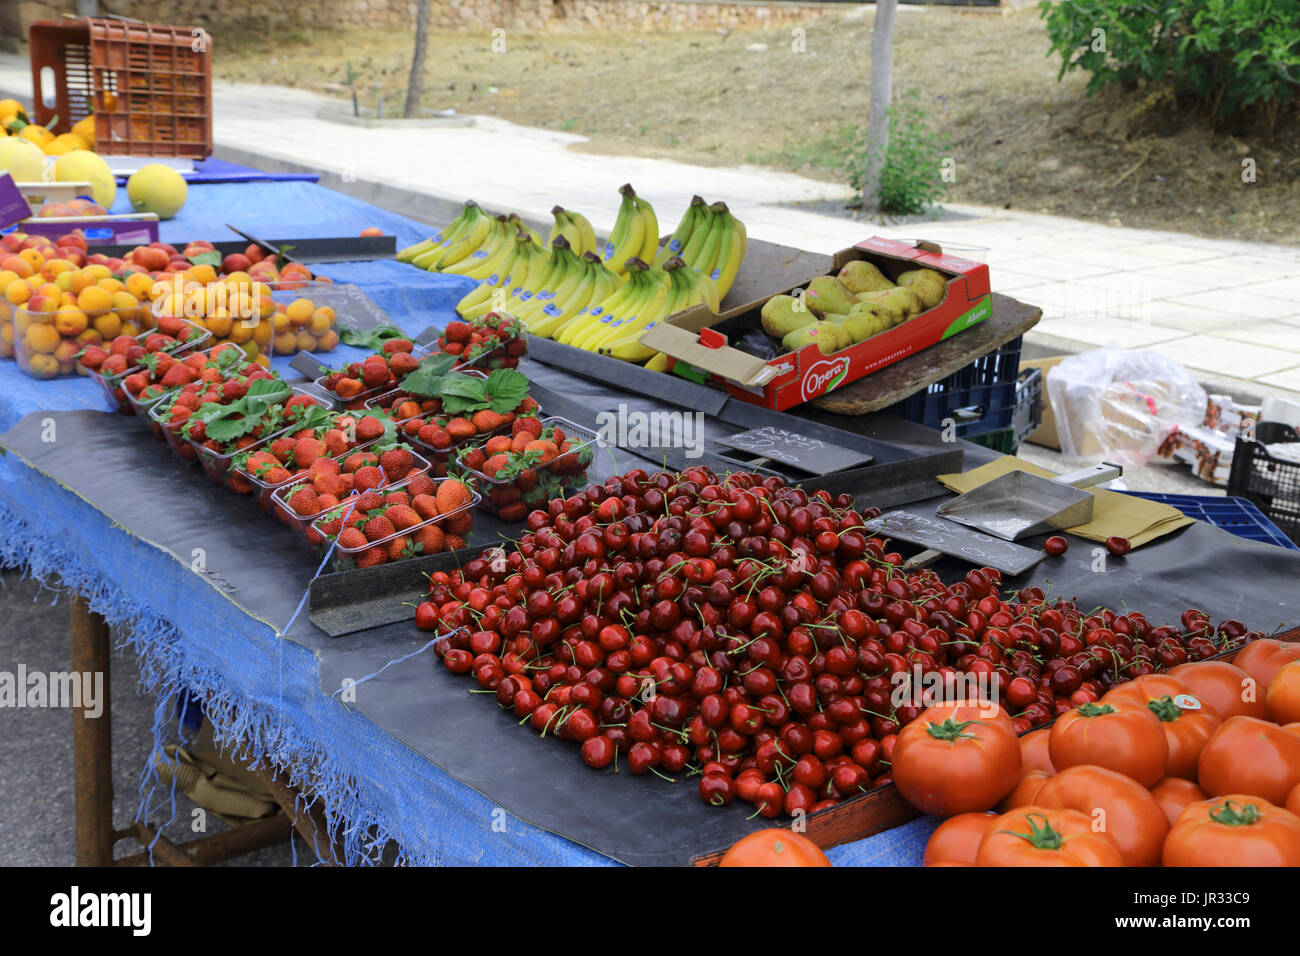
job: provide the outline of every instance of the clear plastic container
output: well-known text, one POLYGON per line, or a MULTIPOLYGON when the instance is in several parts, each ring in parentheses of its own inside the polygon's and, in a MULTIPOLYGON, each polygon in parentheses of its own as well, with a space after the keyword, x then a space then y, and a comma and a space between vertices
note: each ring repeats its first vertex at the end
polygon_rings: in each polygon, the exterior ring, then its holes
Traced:
MULTIPOLYGON (((251 474, 243 468, 237 468, 240 475, 249 482, 256 494, 261 509, 269 514, 277 514, 277 509, 271 497, 276 490, 299 481, 305 476, 301 473, 295 474, 285 481, 277 483, 269 483, 251 474)), ((353 453, 366 450, 381 439, 373 439, 369 441, 350 444, 346 450, 338 454, 323 456, 342 462, 353 453)), ((347 414, 343 412, 335 412, 335 416, 347 414)), ((420 460, 427 460, 422 455, 420 460)), ((413 454, 418 453, 413 448, 413 454)))
MULTIPOLYGON (((276 508, 276 516, 284 523, 303 536, 307 536, 311 523, 337 506, 332 506, 308 517, 299 515, 290 508, 288 502, 300 486, 311 483, 308 475, 299 475, 293 480, 278 487, 270 494, 276 508)), ((428 473, 431 466, 429 461, 419 453, 412 451, 413 461, 412 469, 401 479, 391 484, 381 484, 380 488, 399 487, 407 483, 415 476, 428 473)), ((364 450, 365 446, 356 450, 364 450)))
MULTIPOLYGON (((131 415, 136 414, 141 406, 150 407, 163 396, 157 396, 144 402, 131 401, 131 395, 123 386, 124 380, 129 376, 143 370, 143 365, 137 365, 121 373, 105 375, 94 369, 84 369, 85 373, 100 386, 111 403, 115 405, 121 413, 131 415)), ((211 336, 208 331, 187 320, 186 327, 195 330, 188 340, 162 350, 177 358, 181 358, 193 352, 209 340, 211 336)), ((143 345, 149 335, 158 334, 152 329, 140 333, 134 338, 143 345)))
MULTIPOLYGON (((431 526, 442 527, 449 519, 473 510, 481 501, 479 494, 470 488, 470 499, 466 504, 449 512, 436 515, 413 526, 386 537, 355 548, 346 548, 336 543, 334 537, 325 534, 319 527, 337 513, 346 513, 349 503, 345 502, 327 511, 311 522, 307 540, 320 556, 330 552, 332 570, 339 571, 356 567, 358 559, 366 552, 374 548, 387 548, 394 542, 403 537, 412 538, 422 530, 431 526)), ((388 490, 399 490, 409 479, 405 479, 388 490)), ((385 564, 404 559, 386 557, 385 564)))
MULTIPOLYGON (((320 376, 311 383, 333 399, 337 407, 346 410, 358 410, 373 406, 366 404, 372 400, 397 390, 392 382, 372 389, 364 390, 356 395, 346 398, 324 385, 324 381, 331 376, 329 374, 320 376)), ((431 351, 426 347, 416 345, 412 350, 410 354, 419 359, 423 358, 431 351)))
POLYGON ((42 380, 78 374, 77 354, 87 345, 108 341, 120 334, 138 335, 143 329, 139 319, 140 306, 85 312, 73 306, 54 306, 52 297, 45 297, 52 307, 47 310, 5 303, 3 310, 8 316, 1 319, 8 330, 0 334, 0 340, 6 349, 11 349, 20 369, 31 378, 42 380))
MULTIPOLYGON (((301 427, 298 423, 291 423, 260 438, 251 444, 242 448, 237 448, 223 453, 214 451, 200 442, 190 441, 204 470, 213 481, 237 493, 248 494, 254 491, 255 487, 248 479, 246 474, 233 468, 233 460, 242 453, 254 451, 282 436, 301 427)), ((303 394, 291 386, 292 395, 303 394)))
MULTIPOLYGON (((156 436, 165 440, 174 453, 184 461, 192 462, 197 460, 197 454, 190 442, 179 432, 185 421, 174 423, 167 420, 174 397, 180 391, 180 387, 170 390, 152 401, 140 402, 128 393, 128 400, 132 402, 133 408, 148 421, 156 436)), ((223 378, 227 379, 247 369, 250 363, 246 360, 223 371, 223 378)), ((219 343, 194 354, 199 354, 211 357, 215 350, 221 348, 224 343, 219 343)))
MULTIPOLYGON (((568 495, 585 488, 590 483, 587 474, 593 455, 592 449, 599 439, 595 432, 560 417, 549 417, 542 420, 543 430, 552 425, 560 427, 571 442, 570 449, 548 463, 536 466, 539 479, 537 487, 543 487, 542 475, 552 476, 558 483, 553 494, 548 494, 544 500, 561 495, 568 495)), ((504 480, 488 476, 482 472, 464 465, 463 459, 466 449, 457 454, 457 464, 473 477, 482 495, 481 507, 488 513, 498 516, 502 509, 524 499, 524 494, 534 489, 520 487, 520 477, 504 480)), ((541 503, 529 503, 529 509, 542 506, 541 503)))

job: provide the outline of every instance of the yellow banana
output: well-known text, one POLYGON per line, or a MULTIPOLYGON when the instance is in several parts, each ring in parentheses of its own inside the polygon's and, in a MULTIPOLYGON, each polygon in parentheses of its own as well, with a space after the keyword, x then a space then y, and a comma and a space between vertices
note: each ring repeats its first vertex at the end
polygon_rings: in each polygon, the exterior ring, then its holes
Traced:
POLYGON ((665 265, 664 270, 658 270, 667 289, 666 295, 655 304, 654 300, 633 319, 596 340, 595 351, 628 361, 644 361, 652 355, 654 350, 641 345, 638 340, 645 329, 651 327, 664 317, 674 314, 686 306, 691 295, 697 287, 685 279, 683 273, 693 272, 677 257, 672 257, 665 265))
POLYGON ((398 252, 396 258, 400 261, 410 263, 418 256, 437 247, 444 252, 449 243, 455 241, 483 212, 474 201, 469 200, 457 217, 423 241, 398 252))
POLYGON ((440 271, 447 274, 472 276, 480 267, 489 263, 503 247, 513 244, 514 231, 505 216, 493 217, 493 223, 486 238, 480 247, 458 261, 448 266, 440 266, 440 271))
POLYGON ((647 263, 653 263, 658 253, 660 237, 657 216, 651 204, 638 195, 634 200, 643 222, 644 235, 642 246, 637 256, 647 263))
POLYGON ((580 333, 572 337, 569 344, 585 349, 592 349, 600 342, 613 336, 648 310, 656 309, 668 292, 667 277, 659 270, 651 270, 641 259, 628 259, 629 277, 628 282, 636 285, 639 290, 630 296, 617 311, 610 311, 580 333))
MULTIPOLYGON (((449 267, 463 260, 481 247, 494 227, 501 225, 495 216, 484 215, 477 218, 472 225, 445 249, 441 253, 428 267, 428 271, 444 271, 449 267)), ((423 257, 417 257, 417 263, 423 257)))
POLYGON ((546 315, 528 328, 531 333, 548 339, 571 318, 581 312, 591 301, 600 283, 600 278, 596 270, 605 268, 594 254, 589 259, 585 254, 581 262, 582 280, 563 302, 557 301, 550 304, 542 310, 546 315))
POLYGON ((549 257, 546 251, 530 241, 526 244, 519 260, 503 283, 489 292, 487 298, 470 310, 470 317, 476 317, 490 311, 509 311, 506 305, 514 305, 516 296, 527 292, 526 296, 517 301, 520 306, 531 297, 532 291, 542 286, 550 267, 549 257))
POLYGON ((551 210, 554 220, 547 240, 548 246, 557 237, 563 235, 578 256, 584 251, 581 246, 582 240, 576 225, 571 219, 563 207, 556 205, 551 210))
POLYGON ((695 227, 705 218, 704 214, 708 207, 700 196, 696 195, 692 198, 677 227, 664 245, 659 249, 654 261, 655 266, 660 267, 670 258, 681 254, 695 227))
MULTIPOLYGON (((743 223, 727 210, 725 214, 728 221, 728 227, 722 239, 714 269, 707 277, 714 282, 719 303, 726 296, 732 285, 743 261, 747 246, 747 232, 743 223)), ((715 313, 720 311, 718 303, 710 306, 715 313)))
POLYGON ((644 244, 645 227, 646 223, 637 205, 635 191, 629 183, 619 188, 623 197, 612 233, 604 246, 603 259, 608 266, 616 272, 622 274, 627 272, 626 263, 628 259, 638 256, 644 244))
MULTIPOLYGON (((518 233, 510 251, 511 258, 508 266, 501 266, 486 277, 457 304, 456 311, 464 318, 474 317, 478 307, 482 306, 484 311, 489 310, 493 291, 504 287, 508 290, 523 281, 526 276, 535 253, 540 251, 524 233, 518 233)), ((504 298, 500 304, 504 305, 504 298)))
POLYGON ((656 352, 649 360, 644 363, 644 367, 653 371, 668 372, 668 356, 664 353, 660 352, 656 352))
POLYGON ((396 259, 401 262, 410 263, 416 256, 429 251, 435 246, 436 242, 435 238, 431 237, 410 246, 404 248, 396 254, 396 259))
POLYGON ((649 277, 651 287, 647 295, 637 301, 620 320, 614 320, 604 327, 587 336, 577 343, 578 347, 591 351, 597 351, 601 345, 641 329, 647 321, 659 316, 670 292, 670 285, 665 277, 649 277))
POLYGON ((714 215, 710 206, 705 205, 696 215, 696 222, 682 250, 678 254, 688 266, 694 267, 700 255, 701 250, 710 236, 712 227, 714 223, 714 215))
POLYGON ((482 281, 488 281, 495 287, 508 275, 523 246, 532 241, 526 233, 517 232, 507 237, 487 259, 473 269, 466 272, 465 276, 482 281))
POLYGON ((610 317, 621 312, 627 302, 644 291, 641 281, 634 275, 629 275, 607 296, 591 305, 560 329, 554 333, 554 338, 563 344, 572 344, 575 339, 582 337, 610 317))
POLYGON ((726 209, 725 204, 719 202, 711 205, 710 210, 712 215, 709 233, 695 261, 685 260, 689 265, 702 275, 707 276, 711 274, 718 254, 724 232, 729 228, 728 218, 725 214, 726 209))
POLYGON ((572 253, 567 241, 561 235, 552 244, 552 259, 556 261, 557 267, 546 286, 514 314, 530 328, 548 314, 547 307, 555 304, 558 308, 581 282, 585 275, 582 269, 583 262, 572 253))
POLYGON ((580 241, 575 247, 575 252, 580 255, 590 252, 597 252, 599 247, 595 235, 594 230, 589 220, 582 214, 572 210, 565 210, 565 214, 572 225, 576 228, 580 241))

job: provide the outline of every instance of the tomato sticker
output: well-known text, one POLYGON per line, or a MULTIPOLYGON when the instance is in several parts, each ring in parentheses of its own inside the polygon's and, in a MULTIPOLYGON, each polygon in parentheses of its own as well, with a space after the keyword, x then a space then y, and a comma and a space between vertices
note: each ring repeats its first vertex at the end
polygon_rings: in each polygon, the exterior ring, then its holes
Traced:
POLYGON ((1183 710, 1199 710, 1202 706, 1199 700, 1192 696, 1185 694, 1179 694, 1173 698, 1173 703, 1183 710))

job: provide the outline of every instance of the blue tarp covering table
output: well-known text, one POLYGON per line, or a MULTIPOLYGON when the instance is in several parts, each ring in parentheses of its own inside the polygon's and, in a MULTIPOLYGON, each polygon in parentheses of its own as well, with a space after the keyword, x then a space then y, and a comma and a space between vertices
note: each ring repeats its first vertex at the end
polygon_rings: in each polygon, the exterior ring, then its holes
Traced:
MULTIPOLYGON (((191 568, 189 556, 133 535, 85 500, 10 454, 0 457, 0 566, 21 568, 79 591, 137 652, 145 685, 159 695, 158 728, 174 721, 169 699, 186 688, 199 695, 220 736, 249 744, 255 754, 288 768, 295 783, 311 783, 331 822, 339 825, 347 862, 364 862, 388 838, 397 841, 405 861, 420 864, 610 864, 610 858, 516 819, 502 830, 492 800, 454 779, 322 688, 312 640, 298 640, 309 622, 260 621, 191 568)), ((194 186, 182 214, 161 227, 164 241, 227 238, 224 222, 273 238, 355 235, 369 225, 396 235, 399 248, 427 236, 426 226, 303 181, 194 186)), ((471 282, 459 277, 437 276, 389 261, 322 265, 318 270, 339 282, 356 282, 410 334, 445 322, 471 282)), ((36 411, 110 411, 101 391, 84 377, 34 382, 9 361, 0 362, 0 432, 36 411)), ((836 864, 915 865, 934 822, 924 819, 829 852, 836 864)), ((111 461, 86 462, 112 481, 111 461)), ((379 653, 370 672, 383 669, 393 658, 379 653)), ((328 360, 361 353, 341 346, 328 360)), ((255 507, 248 501, 230 500, 230 509, 255 507)), ((287 358, 274 361, 285 372, 287 358)))

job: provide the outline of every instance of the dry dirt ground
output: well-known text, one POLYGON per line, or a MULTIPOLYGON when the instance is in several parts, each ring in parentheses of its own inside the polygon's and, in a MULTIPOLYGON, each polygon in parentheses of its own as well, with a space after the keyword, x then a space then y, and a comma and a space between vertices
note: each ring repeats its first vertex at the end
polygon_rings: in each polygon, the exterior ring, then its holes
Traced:
MULTIPOLYGON (((1300 230, 1300 125, 1294 112, 1275 134, 1217 131, 1180 113, 1156 93, 1112 91, 1087 99, 1081 73, 1058 80, 1059 59, 1048 56, 1045 28, 1031 8, 1007 17, 939 8, 903 8, 896 23, 894 94, 916 88, 933 124, 948 137, 957 175, 946 198, 1139 227, 1170 229, 1215 237, 1297 242, 1300 230), (1254 160, 1257 182, 1242 183, 1243 160, 1254 160)), ((835 11, 807 22, 801 39, 790 28, 725 32, 505 34, 505 52, 497 52, 487 31, 431 35, 423 105, 580 133, 591 139, 579 148, 601 153, 664 156, 697 163, 759 163, 843 182, 835 162, 855 126, 865 125, 872 12, 835 11)), ((413 41, 411 35, 362 30, 315 30, 284 34, 215 35, 216 73, 224 79, 281 84, 346 95, 345 76, 350 61, 363 108, 374 109, 382 95, 385 116, 401 111, 413 41)))

